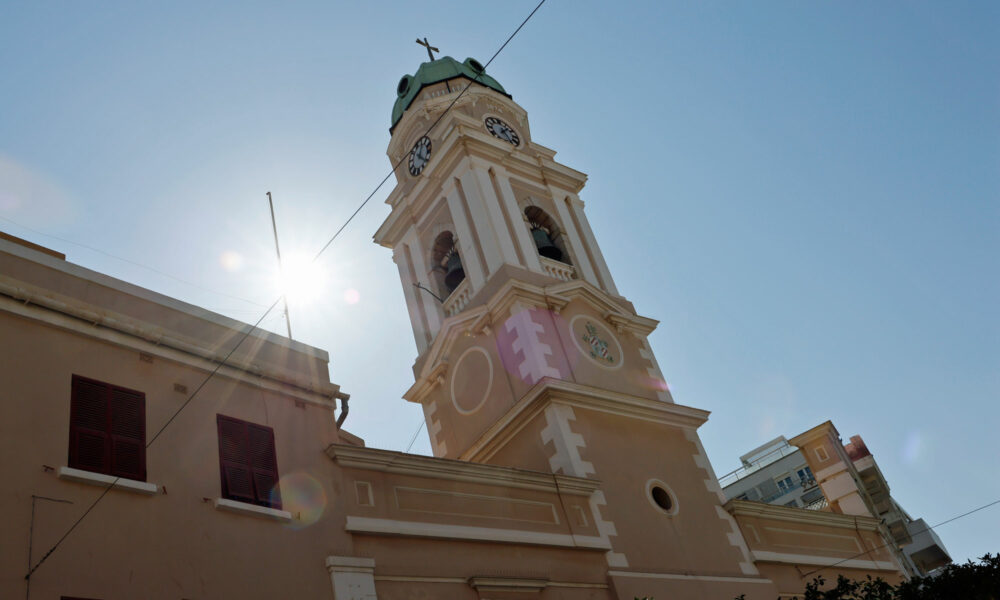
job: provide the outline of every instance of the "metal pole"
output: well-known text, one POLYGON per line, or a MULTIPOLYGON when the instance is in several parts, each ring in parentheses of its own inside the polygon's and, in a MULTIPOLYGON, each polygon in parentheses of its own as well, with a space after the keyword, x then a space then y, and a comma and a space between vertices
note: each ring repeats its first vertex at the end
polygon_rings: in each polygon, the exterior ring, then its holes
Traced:
MULTIPOLYGON (((271 194, 268 190, 266 194, 268 198, 276 251, 279 264, 279 273, 284 281, 284 276, 283 265, 280 253, 280 248, 279 244, 272 198, 271 194)), ((286 294, 284 289, 282 297, 284 308, 285 317, 289 340, 292 339, 292 334, 286 294)))

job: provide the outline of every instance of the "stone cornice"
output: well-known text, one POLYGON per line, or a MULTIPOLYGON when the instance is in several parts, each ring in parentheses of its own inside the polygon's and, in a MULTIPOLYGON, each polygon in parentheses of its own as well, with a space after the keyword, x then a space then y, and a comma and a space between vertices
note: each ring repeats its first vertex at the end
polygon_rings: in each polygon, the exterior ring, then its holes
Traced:
POLYGON ((483 305, 466 310, 455 316, 446 318, 430 346, 418 361, 421 366, 414 384, 403 396, 410 401, 420 403, 429 391, 428 387, 438 383, 431 373, 440 361, 445 359, 459 336, 471 331, 475 333, 502 319, 518 303, 560 312, 573 298, 581 298, 596 308, 607 322, 620 331, 629 331, 641 337, 645 337, 656 328, 658 321, 633 314, 605 292, 582 280, 578 280, 546 287, 531 284, 510 278, 483 305))
MULTIPOLYGON (((461 162, 467 160, 484 160, 489 163, 501 165, 513 175, 545 185, 555 186, 574 194, 580 193, 586 182, 587 175, 553 160, 555 152, 526 139, 517 148, 494 138, 484 131, 479 121, 461 112, 456 111, 451 113, 434 137, 438 138, 434 150, 435 160, 431 161, 421 176, 415 180, 397 172, 397 184, 385 201, 393 208, 374 236, 375 243, 392 248, 404 233, 408 224, 414 221, 414 215, 424 213, 428 203, 440 195, 447 183, 446 178, 460 169, 461 162)), ((398 129, 390 144, 390 161, 395 154, 393 149, 397 139, 404 139, 410 129, 398 129)), ((445 102, 446 96, 429 102, 445 102)), ((482 92, 489 95, 490 89, 482 92)), ((458 105, 466 103, 464 98, 458 105)))
POLYGON ((771 520, 854 530, 879 531, 879 520, 871 517, 849 515, 762 503, 734 499, 727 502, 723 507, 735 517, 741 516, 762 518, 771 520))
POLYGON ((831 421, 828 420, 788 440, 790 444, 801 448, 804 445, 815 440, 826 437, 832 440, 839 440, 839 433, 834 426, 831 421))
POLYGON ((645 421, 684 428, 697 428, 708 419, 710 412, 677 404, 648 399, 551 378, 543 378, 460 456, 460 460, 477 461, 486 461, 507 444, 518 432, 550 403, 562 404, 645 421))
POLYGON ((336 444, 332 444, 326 448, 327 455, 344 467, 479 484, 583 496, 588 496, 600 488, 601 482, 597 480, 490 465, 457 460, 414 455, 385 450, 336 444))
POLYGON ((48 326, 91 338, 200 370, 207 373, 215 371, 218 376, 246 383, 294 399, 328 408, 334 408, 336 404, 334 398, 350 398, 336 384, 321 382, 311 382, 265 371, 255 365, 249 365, 230 358, 223 367, 218 367, 224 357, 212 355, 207 351, 193 346, 172 347, 174 343, 180 344, 168 338, 159 337, 154 340, 149 339, 139 331, 124 330, 121 323, 107 321, 95 322, 82 316, 27 301, 21 297, 8 297, 0 292, 0 311, 43 323, 48 326))

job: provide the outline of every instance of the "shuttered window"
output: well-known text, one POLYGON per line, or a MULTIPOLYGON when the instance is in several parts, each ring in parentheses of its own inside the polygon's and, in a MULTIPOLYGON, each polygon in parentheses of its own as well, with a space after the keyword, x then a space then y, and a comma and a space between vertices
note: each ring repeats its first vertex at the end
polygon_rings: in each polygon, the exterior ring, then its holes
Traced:
POLYGON ((145 450, 145 398, 144 393, 74 375, 72 379, 70 423, 69 467, 140 481, 146 481, 145 450))
POLYGON ((279 509, 281 505, 273 428, 258 425, 230 417, 219 415, 217 417, 222 494, 223 498, 279 509))

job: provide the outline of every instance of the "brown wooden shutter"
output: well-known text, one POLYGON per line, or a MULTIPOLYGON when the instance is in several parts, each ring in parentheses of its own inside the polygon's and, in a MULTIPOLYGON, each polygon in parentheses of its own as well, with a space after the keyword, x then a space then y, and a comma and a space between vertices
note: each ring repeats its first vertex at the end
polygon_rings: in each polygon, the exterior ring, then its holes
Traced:
POLYGON ((217 415, 218 434, 219 440, 220 471, 222 487, 222 495, 227 498, 250 503, 254 503, 255 499, 249 450, 247 441, 248 433, 248 424, 242 421, 221 415, 217 415))
POLYGON ((248 438, 256 500, 257 504, 281 509, 280 491, 278 487, 278 474, 273 429, 263 426, 248 424, 248 438))
POLYGON ((280 492, 278 486, 279 476, 277 467, 273 428, 254 424, 217 414, 220 455, 220 470, 223 496, 230 499, 276 508, 281 508, 280 492))
POLYGON ((72 380, 70 430, 69 467, 107 474, 110 470, 110 440, 108 434, 109 411, 107 386, 75 376, 72 380))
POLYGON ((111 475, 142 481, 146 481, 145 456, 145 410, 144 394, 114 387, 111 390, 111 425, 110 429, 111 451, 111 475))

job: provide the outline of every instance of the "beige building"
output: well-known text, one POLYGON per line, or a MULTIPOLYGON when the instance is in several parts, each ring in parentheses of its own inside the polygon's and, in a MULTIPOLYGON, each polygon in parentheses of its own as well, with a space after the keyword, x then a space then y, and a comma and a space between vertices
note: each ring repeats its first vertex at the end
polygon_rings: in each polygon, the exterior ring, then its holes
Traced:
MULTIPOLYGON (((525 112, 476 61, 445 58, 426 63, 399 82, 388 151, 399 182, 387 201, 391 211, 374 239, 391 250, 404 290, 417 348, 413 385, 403 397, 424 407, 434 458, 372 449, 338 426, 334 410, 348 398, 328 377, 327 353, 68 263, 62 255, 15 239, 0 240, 0 330, 3 336, 2 467, 13 486, 0 499, 8 524, 0 555, 0 597, 24 595, 28 570, 94 504, 93 509, 30 578, 30 598, 334 598, 338 600, 434 598, 498 599, 723 598, 771 599, 801 593, 810 571, 836 564, 826 575, 903 577, 886 528, 849 494, 833 497, 826 512, 725 499, 696 432, 709 413, 674 403, 647 339, 658 323, 641 315, 616 287, 579 199, 586 176, 553 160, 556 152, 533 141, 525 112)), ((829 467, 813 450, 830 442, 821 437, 800 440, 815 474, 829 467)))

